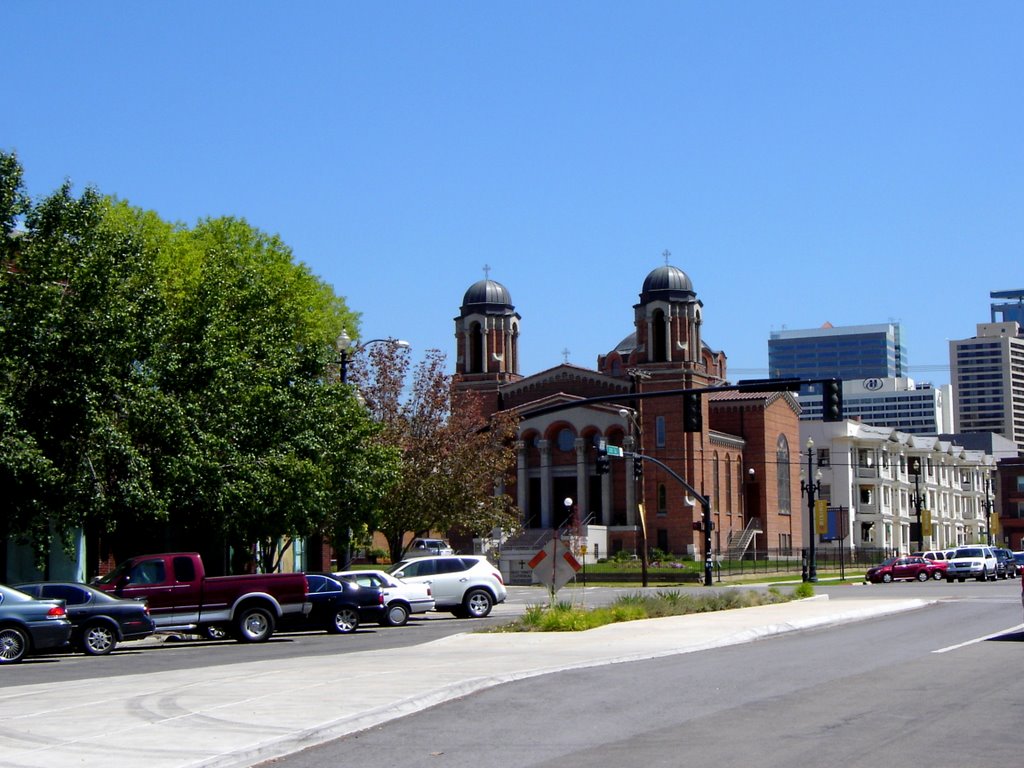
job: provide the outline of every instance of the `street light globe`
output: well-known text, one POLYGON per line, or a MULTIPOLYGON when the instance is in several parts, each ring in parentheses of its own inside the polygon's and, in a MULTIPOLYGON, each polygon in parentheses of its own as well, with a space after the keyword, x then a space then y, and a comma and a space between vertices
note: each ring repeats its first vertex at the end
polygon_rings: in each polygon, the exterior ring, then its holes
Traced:
POLYGON ((566 497, 563 502, 566 507, 571 507, 574 500, 570 497, 566 497))
POLYGON ((341 352, 347 351, 350 347, 353 341, 344 328, 342 330, 336 339, 335 344, 336 349, 341 352))

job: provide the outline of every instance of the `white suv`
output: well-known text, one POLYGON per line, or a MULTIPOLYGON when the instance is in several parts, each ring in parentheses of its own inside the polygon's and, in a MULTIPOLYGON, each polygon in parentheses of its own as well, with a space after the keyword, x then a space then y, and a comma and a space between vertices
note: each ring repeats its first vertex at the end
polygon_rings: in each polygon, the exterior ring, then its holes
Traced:
POLYGON ((506 598, 507 592, 499 571, 483 556, 457 555, 453 556, 433 556, 408 558, 397 563, 388 571, 391 575, 406 582, 426 584, 430 586, 437 610, 449 611, 457 617, 482 618, 488 615, 495 604, 503 602, 506 598))
POLYGON ((957 548, 948 559, 948 563, 945 579, 950 583, 955 579, 962 582, 969 577, 982 581, 991 580, 995 581, 997 577, 997 559, 992 547, 981 545, 975 545, 957 548))

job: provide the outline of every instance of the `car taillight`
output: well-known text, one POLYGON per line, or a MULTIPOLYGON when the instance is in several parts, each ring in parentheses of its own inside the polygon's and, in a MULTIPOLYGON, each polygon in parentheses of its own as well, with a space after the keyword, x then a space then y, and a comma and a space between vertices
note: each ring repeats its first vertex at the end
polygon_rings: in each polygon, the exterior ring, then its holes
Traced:
POLYGON ((430 586, 427 586, 426 592, 427 590, 427 596, 430 597, 432 596, 432 591, 430 586))
POLYGON ((379 602, 380 606, 385 604, 384 596, 382 591, 378 592, 379 602))
POLYGON ((64 618, 66 615, 66 611, 64 607, 60 606, 53 606, 48 610, 47 614, 47 618, 64 618))
POLYGON ((504 585, 504 583, 500 573, 496 572, 492 572, 492 575, 497 579, 498 583, 504 585))

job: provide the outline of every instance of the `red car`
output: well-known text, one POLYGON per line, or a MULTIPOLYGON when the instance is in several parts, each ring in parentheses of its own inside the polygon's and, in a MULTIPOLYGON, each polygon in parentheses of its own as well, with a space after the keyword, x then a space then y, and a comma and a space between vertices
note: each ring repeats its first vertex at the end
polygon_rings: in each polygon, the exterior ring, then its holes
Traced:
POLYGON ((942 567, 936 562, 917 556, 903 556, 886 559, 878 565, 869 569, 865 576, 866 580, 873 583, 887 583, 897 580, 917 580, 922 582, 942 577, 942 567))

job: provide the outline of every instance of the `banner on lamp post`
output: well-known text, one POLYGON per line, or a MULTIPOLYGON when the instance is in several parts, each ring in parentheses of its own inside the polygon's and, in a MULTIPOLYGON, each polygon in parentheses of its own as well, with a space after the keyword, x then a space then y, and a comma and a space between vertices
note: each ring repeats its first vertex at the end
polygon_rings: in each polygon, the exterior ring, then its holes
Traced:
POLYGON ((815 533, 824 535, 829 533, 828 522, 828 500, 824 499, 815 500, 814 509, 815 533))

